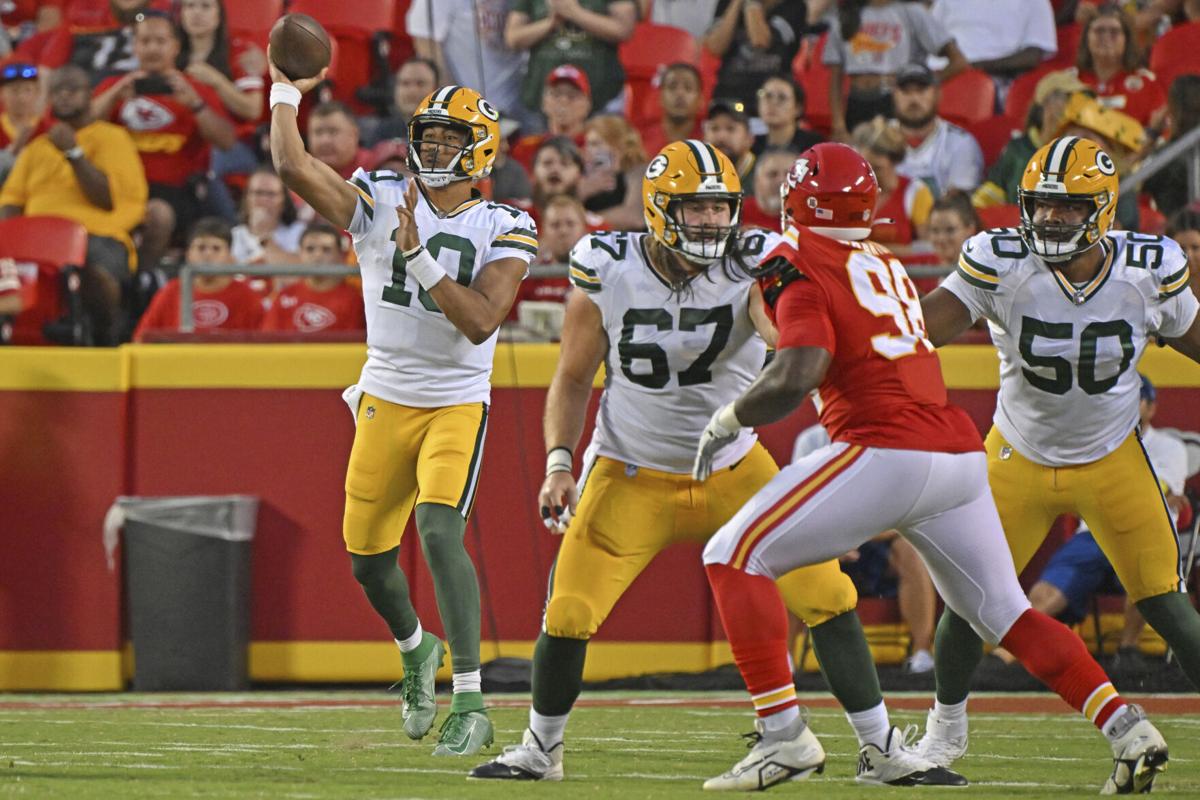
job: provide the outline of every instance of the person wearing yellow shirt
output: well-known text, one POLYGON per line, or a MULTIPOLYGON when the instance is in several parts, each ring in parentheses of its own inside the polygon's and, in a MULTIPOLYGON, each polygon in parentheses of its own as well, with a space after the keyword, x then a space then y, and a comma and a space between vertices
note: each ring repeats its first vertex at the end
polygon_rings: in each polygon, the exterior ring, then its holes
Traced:
POLYGON ((0 193, 0 217, 47 215, 69 218, 83 225, 89 233, 87 256, 81 289, 84 305, 98 344, 115 343, 117 318, 122 285, 128 282, 137 257, 129 232, 142 222, 146 207, 148 188, 140 158, 129 132, 117 125, 93 119, 89 109, 91 90, 87 74, 76 66, 64 66, 55 72, 49 83, 49 101, 55 122, 47 132, 33 139, 21 152, 0 193))

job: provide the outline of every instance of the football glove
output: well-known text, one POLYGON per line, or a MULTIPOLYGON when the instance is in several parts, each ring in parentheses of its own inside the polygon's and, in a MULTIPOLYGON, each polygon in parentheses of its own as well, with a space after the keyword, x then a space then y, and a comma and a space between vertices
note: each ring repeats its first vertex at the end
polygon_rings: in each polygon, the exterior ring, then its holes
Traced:
POLYGON ((714 458, 719 451, 733 442, 743 426, 738 420, 734 411, 734 403, 731 402, 716 411, 703 431, 699 441, 692 473, 694 480, 704 481, 711 475, 714 458))

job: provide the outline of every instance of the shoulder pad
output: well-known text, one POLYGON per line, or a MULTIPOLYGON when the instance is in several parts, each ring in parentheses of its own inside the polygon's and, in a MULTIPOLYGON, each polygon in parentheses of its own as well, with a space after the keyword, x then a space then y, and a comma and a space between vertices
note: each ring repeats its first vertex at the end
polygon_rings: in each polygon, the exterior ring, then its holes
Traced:
POLYGON ((626 232, 599 232, 583 236, 572 249, 569 258, 569 276, 573 285, 586 292, 595 293, 601 290, 605 276, 625 262, 630 246, 636 246, 636 241, 626 232))
POLYGON ((988 290, 996 290, 1003 275, 1019 265, 1030 256, 1030 251, 1015 228, 992 228, 970 237, 963 245, 956 267, 957 274, 973 286, 988 290))
POLYGON ((1145 269, 1151 273, 1159 287, 1159 298, 1164 299, 1177 295, 1188 288, 1190 278, 1187 255, 1177 241, 1165 236, 1145 234, 1129 231, 1117 231, 1109 234, 1116 248, 1115 265, 1128 268, 1145 269))
POLYGON ((491 248, 504 248, 520 251, 537 257, 539 243, 536 224, 531 216, 525 211, 503 203, 488 202, 486 207, 496 217, 495 224, 496 235, 491 244, 491 248))

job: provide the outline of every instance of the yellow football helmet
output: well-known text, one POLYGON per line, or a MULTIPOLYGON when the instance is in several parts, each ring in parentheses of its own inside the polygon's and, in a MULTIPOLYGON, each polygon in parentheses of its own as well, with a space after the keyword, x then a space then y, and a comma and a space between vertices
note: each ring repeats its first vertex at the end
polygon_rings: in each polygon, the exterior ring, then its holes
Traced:
POLYGON ((1031 158, 1022 177, 1018 190, 1021 219, 1020 235, 1029 248, 1048 262, 1065 262, 1095 246, 1112 227, 1116 212, 1118 181, 1116 165, 1108 154, 1092 140, 1075 136, 1065 136, 1053 140, 1042 146, 1031 158), (1085 213, 1082 222, 1035 221, 1038 200, 1079 203, 1085 213))
POLYGON ((657 241, 695 263, 711 264, 723 257, 731 237, 736 233, 740 216, 742 193, 740 179, 730 159, 717 148, 698 140, 686 140, 669 143, 652 159, 646 169, 643 181, 643 197, 644 217, 648 229, 657 241), (730 206, 730 223, 724 226, 700 225, 684 225, 680 206, 683 201, 694 198, 708 198, 726 200, 730 206))
POLYGON ((490 173, 500 146, 499 113, 476 91, 467 87, 451 85, 439 88, 421 101, 409 122, 409 144, 407 164, 426 186, 437 188, 445 186, 454 181, 485 178, 490 173), (432 124, 461 129, 467 134, 467 141, 445 166, 437 168, 423 166, 420 151, 424 133, 432 124))

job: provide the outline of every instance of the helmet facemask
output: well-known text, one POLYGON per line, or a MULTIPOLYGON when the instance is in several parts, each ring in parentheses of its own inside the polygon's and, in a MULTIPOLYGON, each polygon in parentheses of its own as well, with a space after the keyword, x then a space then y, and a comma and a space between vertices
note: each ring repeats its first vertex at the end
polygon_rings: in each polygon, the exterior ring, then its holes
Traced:
POLYGON ((1020 235, 1031 251, 1049 263, 1060 263, 1068 261, 1085 252, 1098 243, 1102 237, 1100 218, 1103 211, 1112 200, 1105 192, 1095 195, 1083 195, 1019 189, 1019 197, 1021 218, 1020 235), (1077 223, 1049 222, 1034 222, 1038 201, 1050 201, 1077 205, 1086 212, 1084 219, 1077 223))
POLYGON ((682 255, 686 259, 699 265, 708 266, 721 260, 729 249, 729 244, 738 231, 741 203, 741 194, 728 192, 707 192, 676 196, 669 201, 665 210, 665 234, 663 244, 682 255), (694 199, 726 200, 730 208, 730 221, 728 225, 690 225, 683 222, 683 202, 694 199))
POLYGON ((469 173, 473 166, 472 152, 476 145, 474 132, 470 126, 452 120, 439 118, 414 118, 410 123, 410 139, 408 153, 408 166, 428 188, 442 188, 453 182, 472 179, 469 173), (434 125, 450 128, 463 133, 465 137, 465 143, 459 146, 422 138, 428 128, 434 125), (422 163, 420 151, 423 145, 456 151, 445 166, 437 167, 427 167, 422 163))

